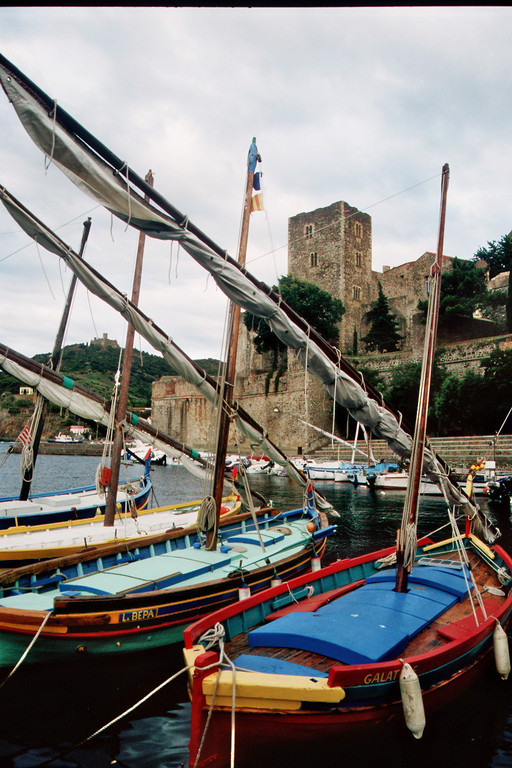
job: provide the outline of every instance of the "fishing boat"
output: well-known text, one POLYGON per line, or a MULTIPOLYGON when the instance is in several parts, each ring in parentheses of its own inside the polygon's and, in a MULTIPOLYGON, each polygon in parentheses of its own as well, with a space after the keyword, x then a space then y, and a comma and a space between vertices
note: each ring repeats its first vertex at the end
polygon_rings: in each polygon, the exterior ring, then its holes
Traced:
POLYGON ((375 725, 394 721, 420 739, 426 725, 426 711, 449 703, 486 666, 494 648, 497 671, 506 679, 511 667, 505 628, 512 612, 512 559, 499 545, 488 546, 475 533, 476 518, 467 513, 463 530, 459 531, 456 506, 447 506, 452 536, 443 540, 427 537, 417 540, 417 527, 431 377, 437 330, 448 170, 443 167, 441 217, 436 259, 433 265, 420 390, 406 498, 395 545, 366 555, 340 560, 310 575, 277 587, 223 611, 214 612, 185 630, 185 655, 192 701, 190 766, 222 766, 245 763, 256 746, 264 751, 276 739, 325 745, 333 741, 340 748, 344 734, 369 732, 375 725))
POLYGON ((199 526, 188 532, 180 529, 137 541, 104 548, 99 554, 94 548, 69 557, 46 560, 38 564, 16 568, 0 573, 0 668, 11 668, 18 663, 30 645, 30 651, 23 663, 37 664, 52 661, 69 661, 83 654, 93 656, 144 651, 182 641, 182 629, 192 620, 213 609, 230 604, 248 591, 256 593, 271 585, 273 578, 287 579, 311 569, 311 561, 322 556, 330 529, 311 506, 282 513, 273 508, 244 513, 218 522, 219 546, 206 550, 208 512, 203 511, 199 526))
MULTIPOLYGON (((125 545, 145 541, 148 537, 178 529, 182 530, 195 529, 201 506, 201 499, 162 507, 152 507, 139 510, 118 510, 113 526, 104 526, 104 514, 97 514, 94 518, 86 520, 68 520, 58 523, 13 526, 0 533, 0 569, 13 568, 52 558, 58 558, 70 555, 93 551, 100 554, 101 550, 116 544, 125 545)), ((241 510, 240 496, 233 493, 223 498, 220 514, 223 519, 237 515, 241 510)))
MULTIPOLYGON (((0 531, 20 526, 47 525, 66 521, 83 520, 90 520, 105 513, 106 497, 95 485, 87 486, 48 493, 33 493, 26 501, 13 497, 0 498, 0 531)), ((149 462, 143 475, 120 484, 119 503, 122 513, 135 509, 142 510, 147 504, 152 489, 149 462)))

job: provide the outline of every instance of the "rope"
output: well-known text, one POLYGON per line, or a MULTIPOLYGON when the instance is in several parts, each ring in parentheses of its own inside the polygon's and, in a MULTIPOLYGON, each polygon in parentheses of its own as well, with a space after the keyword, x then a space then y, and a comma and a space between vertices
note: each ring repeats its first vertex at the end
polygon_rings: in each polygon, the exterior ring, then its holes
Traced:
POLYGON ((219 647, 219 660, 205 669, 218 667, 218 671, 210 707, 193 768, 196 768, 199 761, 206 736, 210 723, 221 672, 223 667, 230 667, 233 676, 232 695, 231 722, 230 759, 230 768, 234 768, 235 762, 235 738, 236 684, 236 669, 235 665, 229 658, 225 652, 224 645, 224 637, 225 631, 222 624, 217 623, 214 628, 207 631, 199 640, 200 644, 207 643, 205 650, 211 648, 214 644, 218 643, 219 647))
POLYGON ((9 679, 14 675, 17 670, 21 665, 34 645, 47 622, 52 614, 52 611, 49 611, 46 615, 35 635, 24 652, 15 666, 4 680, 0 685, 0 689, 4 686, 9 679))
POLYGON ((197 525, 202 532, 212 531, 215 526, 216 516, 216 505, 214 497, 208 494, 202 501, 197 520, 197 525))
POLYGON ((81 741, 75 744, 67 750, 60 752, 56 755, 43 763, 39 764, 41 767, 49 765, 55 761, 69 754, 73 751, 97 736, 136 709, 164 687, 172 682, 182 674, 189 671, 194 665, 188 665, 177 672, 153 689, 141 699, 129 708, 113 719, 81 741))

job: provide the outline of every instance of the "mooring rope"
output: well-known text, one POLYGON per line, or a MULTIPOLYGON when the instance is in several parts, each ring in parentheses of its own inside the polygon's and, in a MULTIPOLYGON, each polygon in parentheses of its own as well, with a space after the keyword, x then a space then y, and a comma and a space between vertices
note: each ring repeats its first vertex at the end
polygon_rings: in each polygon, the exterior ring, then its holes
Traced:
POLYGON ((14 675, 17 670, 21 665, 34 645, 47 622, 52 614, 52 611, 49 611, 46 615, 35 635, 22 655, 18 661, 15 666, 4 680, 0 685, 0 689, 4 686, 7 681, 14 675))

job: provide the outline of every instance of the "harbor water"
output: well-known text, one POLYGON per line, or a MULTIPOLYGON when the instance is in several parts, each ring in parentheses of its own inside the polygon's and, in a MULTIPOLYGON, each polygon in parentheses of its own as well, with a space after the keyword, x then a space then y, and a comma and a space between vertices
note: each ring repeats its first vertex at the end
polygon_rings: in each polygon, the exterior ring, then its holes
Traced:
MULTIPOLYGON (((86 655, 67 665, 48 665, 42 668, 23 663, 11 678, 0 677, 0 768, 34 768, 42 765, 57 768, 101 768, 114 765, 123 768, 177 768, 188 763, 190 712, 184 673, 167 682, 184 668, 180 647, 172 647, 161 651, 92 662, 86 655), (102 731, 103 727, 160 686, 159 690, 126 716, 102 731)), ((409 762, 420 768, 512 766, 512 679, 503 682, 491 668, 466 690, 459 700, 428 719, 423 739, 415 741, 405 729, 376 729, 360 738, 341 742, 335 752, 325 753, 320 741, 311 745, 310 753, 287 746, 285 759, 276 744, 276 754, 259 754, 255 735, 254 766, 316 768, 320 760, 323 767, 364 768, 376 765, 387 768, 409 762)), ((393 543, 401 515, 404 496, 398 492, 374 493, 366 488, 322 482, 317 485, 341 516, 331 518, 338 531, 330 540, 324 561, 355 555, 393 543)), ((38 461, 33 491, 55 490, 93 483, 99 457, 42 455, 38 461)), ((203 497, 203 483, 177 464, 152 469, 155 506, 203 497)), ((252 476, 251 485, 282 510, 302 505, 302 491, 282 476, 252 476)), ((434 497, 421 503, 420 534, 425 534, 446 524, 445 502, 434 497)), ((19 456, 10 456, 0 472, 0 497, 19 493, 19 456)), ((512 549, 512 530, 509 509, 487 509, 486 499, 481 502, 503 534, 499 544, 512 549)), ((136 465, 130 468, 131 477, 139 475, 141 468, 136 465)), ((235 767, 246 768, 235 761, 235 767)))

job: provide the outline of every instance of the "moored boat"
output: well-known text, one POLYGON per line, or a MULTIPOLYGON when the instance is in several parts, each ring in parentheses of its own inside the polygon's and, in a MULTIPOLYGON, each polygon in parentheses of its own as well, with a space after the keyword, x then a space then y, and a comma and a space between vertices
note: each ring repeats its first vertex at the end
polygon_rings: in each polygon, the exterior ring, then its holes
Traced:
POLYGON ((450 701, 451 690, 470 680, 477 667, 492 656, 495 626, 506 626, 512 607, 511 578, 512 560, 500 547, 489 548, 471 535, 463 539, 463 548, 476 583, 468 595, 469 566, 459 560, 459 548, 454 540, 437 545, 428 540, 420 541, 407 593, 395 592, 396 568, 381 566, 393 552, 392 547, 360 557, 344 559, 204 618, 185 630, 185 662, 190 665, 189 682, 192 701, 190 765, 219 767, 229 765, 231 744, 230 733, 234 713, 235 754, 239 765, 256 746, 271 749, 272 740, 309 741, 314 745, 332 739, 339 749, 345 736, 381 723, 405 723, 399 677, 412 666, 418 678, 422 697, 415 702, 417 714, 450 701), (481 606, 474 600, 478 589, 484 593, 481 606), (221 649, 210 642, 216 637, 221 649))
MULTIPOLYGON (((11 568, 41 561, 45 559, 63 557, 81 552, 94 551, 117 544, 139 543, 147 537, 176 529, 185 529, 195 525, 201 508, 201 500, 154 508, 118 510, 113 526, 104 526, 104 513, 97 513, 93 519, 83 520, 69 520, 59 523, 23 525, 6 529, 0 533, 0 569, 11 568)), ((222 518, 237 515, 241 508, 240 498, 234 494, 223 499, 220 513, 222 518)))
POLYGON ((184 626, 207 611, 238 601, 240 588, 258 592, 269 586, 274 578, 288 579, 310 569, 312 560, 323 555, 327 537, 333 530, 315 510, 308 506, 284 513, 271 508, 220 520, 218 524, 219 543, 212 551, 205 548, 207 513, 202 516, 198 529, 172 531, 135 542, 110 546, 98 553, 93 550, 65 558, 58 558, 0 573, 0 667, 11 667, 19 661, 31 640, 35 641, 24 663, 70 660, 83 653, 98 655, 143 651, 180 641, 184 626))

